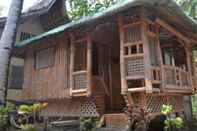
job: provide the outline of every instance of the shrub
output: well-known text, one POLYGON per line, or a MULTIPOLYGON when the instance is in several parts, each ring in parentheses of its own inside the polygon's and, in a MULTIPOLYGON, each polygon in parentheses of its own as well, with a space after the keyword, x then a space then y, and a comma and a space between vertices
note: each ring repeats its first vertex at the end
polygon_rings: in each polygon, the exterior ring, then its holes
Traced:
POLYGON ((21 125, 21 127, 22 131, 36 131, 35 125, 31 124, 24 124, 26 125, 21 125))
POLYGON ((9 123, 8 120, 9 118, 8 117, 9 111, 10 113, 12 109, 9 107, 0 107, 0 129, 6 129, 7 128, 9 123))
POLYGON ((84 117, 80 119, 80 127, 81 131, 95 131, 97 128, 97 126, 99 122, 98 118, 90 117, 84 117))
POLYGON ((183 119, 180 117, 172 117, 173 113, 172 114, 173 110, 171 105, 163 105, 162 108, 161 112, 166 116, 166 120, 164 122, 165 126, 165 130, 168 131, 172 131, 173 129, 173 127, 175 127, 179 129, 183 127, 183 119))

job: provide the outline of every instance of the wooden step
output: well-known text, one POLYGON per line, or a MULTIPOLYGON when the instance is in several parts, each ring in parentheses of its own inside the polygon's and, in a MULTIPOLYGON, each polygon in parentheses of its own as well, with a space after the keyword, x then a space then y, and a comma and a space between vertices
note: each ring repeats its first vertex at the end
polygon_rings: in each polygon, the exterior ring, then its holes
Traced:
POLYGON ((129 131, 124 127, 125 128, 115 127, 108 127, 104 128, 100 128, 95 131, 129 131))
POLYGON ((103 114, 105 111, 105 96, 103 95, 97 95, 95 96, 94 97, 94 101, 96 105, 97 111, 100 113, 98 114, 103 114))
POLYGON ((107 128, 108 127, 126 127, 128 122, 128 118, 126 114, 122 113, 116 113, 112 114, 104 114, 104 120, 107 128))

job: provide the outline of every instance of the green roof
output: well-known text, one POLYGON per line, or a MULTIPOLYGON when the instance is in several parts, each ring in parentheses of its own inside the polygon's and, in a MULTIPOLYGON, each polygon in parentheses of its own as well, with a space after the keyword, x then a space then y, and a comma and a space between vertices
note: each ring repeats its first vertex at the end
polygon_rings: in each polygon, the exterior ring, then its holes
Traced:
POLYGON ((177 17, 178 16, 184 24, 185 25, 189 27, 190 27, 191 31, 189 32, 197 33, 197 24, 193 19, 186 15, 182 9, 177 5, 177 3, 172 0, 125 0, 105 10, 95 14, 94 15, 85 17, 80 19, 76 21, 71 22, 60 26, 49 31, 39 35, 23 41, 19 43, 16 43, 15 47, 17 48, 25 46, 31 44, 33 44, 43 39, 51 36, 56 35, 60 33, 77 27, 84 26, 88 24, 93 23, 97 20, 104 17, 113 15, 113 14, 126 10, 126 9, 140 5, 142 5, 155 8, 156 9, 160 9, 165 11, 163 12, 169 12, 169 14, 171 14, 175 17, 177 17))

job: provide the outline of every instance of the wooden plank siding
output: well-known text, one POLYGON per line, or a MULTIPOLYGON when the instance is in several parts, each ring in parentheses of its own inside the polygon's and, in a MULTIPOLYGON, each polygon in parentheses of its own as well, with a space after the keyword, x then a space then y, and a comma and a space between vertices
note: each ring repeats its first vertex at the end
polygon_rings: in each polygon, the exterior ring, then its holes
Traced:
POLYGON ((44 42, 49 42, 48 44, 44 43, 40 46, 38 47, 34 47, 30 49, 26 52, 24 66, 24 75, 23 94, 24 98, 34 100, 41 100, 60 99, 69 97, 69 57, 69 44, 68 40, 58 40, 58 39, 55 41, 46 41, 44 42), (46 68, 38 69, 35 68, 35 52, 49 47, 53 47, 55 50, 54 57, 55 55, 54 64, 51 66, 46 68))

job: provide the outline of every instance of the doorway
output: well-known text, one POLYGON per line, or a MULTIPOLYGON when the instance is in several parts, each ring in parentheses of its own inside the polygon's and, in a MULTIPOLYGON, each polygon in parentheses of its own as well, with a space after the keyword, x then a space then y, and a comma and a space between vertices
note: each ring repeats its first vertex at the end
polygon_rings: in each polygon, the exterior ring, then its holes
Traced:
MULTIPOLYGON (((105 96, 105 112, 108 113, 121 112, 125 105, 123 97, 121 94, 121 89, 120 68, 120 43, 119 36, 118 25, 109 23, 105 23, 105 24, 100 25, 94 30, 92 34, 93 42, 93 53, 92 51, 93 57, 92 55, 93 66, 92 73, 93 71, 93 76, 99 76, 99 79, 103 79, 102 80, 105 84, 105 90, 104 88, 105 96)), ((99 92, 98 90, 97 93, 99 92)))

